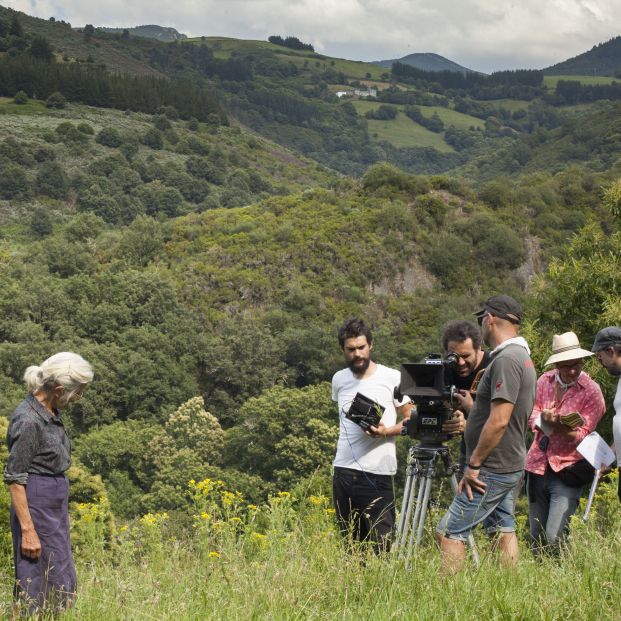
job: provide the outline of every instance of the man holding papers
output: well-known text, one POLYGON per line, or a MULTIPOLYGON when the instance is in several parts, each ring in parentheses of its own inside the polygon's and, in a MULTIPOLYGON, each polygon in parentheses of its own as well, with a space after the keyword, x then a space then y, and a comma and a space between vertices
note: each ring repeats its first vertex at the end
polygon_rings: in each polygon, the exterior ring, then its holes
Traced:
POLYGON ((584 485, 592 480, 594 470, 576 449, 579 443, 593 431, 605 412, 605 403, 600 386, 582 371, 583 361, 594 354, 581 348, 577 336, 572 332, 553 336, 552 353, 545 366, 554 365, 554 369, 545 372, 538 380, 534 409, 529 420, 529 426, 536 433, 526 458, 527 486, 529 505, 529 525, 532 550, 536 555, 544 551, 556 551, 567 531, 569 519, 576 510, 584 485))
MULTIPOLYGON (((621 328, 616 326, 609 326, 599 331, 596 336, 592 349, 600 363, 604 366, 610 375, 617 377, 621 377, 621 328)), ((614 441, 613 448, 615 450, 617 458, 617 466, 621 465, 621 380, 620 378, 613 403, 615 411, 615 416, 613 420, 613 437, 614 441)), ((619 478, 619 497, 621 501, 621 477, 619 478)))

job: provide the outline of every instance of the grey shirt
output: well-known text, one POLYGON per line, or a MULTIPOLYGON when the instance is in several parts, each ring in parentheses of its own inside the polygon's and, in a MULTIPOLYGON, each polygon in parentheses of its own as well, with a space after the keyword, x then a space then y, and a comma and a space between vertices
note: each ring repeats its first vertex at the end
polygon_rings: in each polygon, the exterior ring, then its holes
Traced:
POLYGON ((7 442, 9 454, 3 477, 6 484, 16 483, 27 485, 28 474, 39 474, 54 475, 63 473, 69 468, 71 451, 70 442, 59 413, 52 415, 33 395, 29 396, 17 406, 11 417, 7 434, 7 442))
POLYGON ((483 428, 489 417, 493 400, 502 400, 513 404, 513 411, 508 425, 499 443, 491 452, 482 464, 489 472, 506 473, 518 471, 524 468, 526 452, 525 440, 528 427, 528 420, 534 404, 537 378, 533 363, 526 349, 518 344, 510 344, 493 355, 479 384, 473 408, 469 416, 465 433, 466 449, 468 462, 478 442, 483 428))

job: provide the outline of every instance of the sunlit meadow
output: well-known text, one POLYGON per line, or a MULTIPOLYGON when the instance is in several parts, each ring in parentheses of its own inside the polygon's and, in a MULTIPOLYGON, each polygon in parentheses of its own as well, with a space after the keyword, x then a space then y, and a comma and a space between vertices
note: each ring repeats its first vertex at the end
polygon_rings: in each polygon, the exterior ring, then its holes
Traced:
MULTIPOLYGON (((458 577, 440 579, 438 553, 432 543, 432 527, 437 515, 430 515, 424 546, 414 555, 410 572, 396 555, 377 557, 364 548, 352 549, 338 535, 329 498, 324 495, 280 492, 260 506, 246 503, 239 493, 226 490, 221 480, 189 481, 187 491, 192 506, 187 516, 154 513, 117 527, 109 542, 96 515, 103 509, 97 505, 79 505, 74 531, 80 590, 74 608, 63 615, 63 619, 97 620, 106 619, 341 619, 345 620, 376 619, 619 619, 621 615, 621 538, 618 528, 621 512, 616 495, 616 479, 601 485, 591 518, 585 525, 579 517, 574 519, 572 540, 560 557, 535 561, 525 547, 517 570, 504 570, 497 565, 486 541, 479 538, 483 564, 477 569, 472 563, 458 577)), ((0 610, 8 618, 11 605, 11 574, 5 562, 0 610)), ((526 522, 522 515, 519 520, 522 541, 526 522)))

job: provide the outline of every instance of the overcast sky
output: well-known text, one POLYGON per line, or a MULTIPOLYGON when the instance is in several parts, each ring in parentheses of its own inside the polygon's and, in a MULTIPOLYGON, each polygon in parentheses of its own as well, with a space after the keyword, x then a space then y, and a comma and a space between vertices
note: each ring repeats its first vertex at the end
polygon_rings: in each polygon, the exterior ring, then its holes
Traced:
POLYGON ((332 56, 360 60, 378 60, 401 57, 414 52, 434 52, 472 69, 487 72, 503 69, 528 68, 543 68, 589 50, 594 45, 621 34, 621 1, 615 0, 174 0, 3 0, 2 4, 38 17, 63 19, 75 26, 92 25, 121 27, 151 24, 173 27, 190 36, 223 36, 264 40, 271 34, 292 35, 313 44, 316 51, 332 56))

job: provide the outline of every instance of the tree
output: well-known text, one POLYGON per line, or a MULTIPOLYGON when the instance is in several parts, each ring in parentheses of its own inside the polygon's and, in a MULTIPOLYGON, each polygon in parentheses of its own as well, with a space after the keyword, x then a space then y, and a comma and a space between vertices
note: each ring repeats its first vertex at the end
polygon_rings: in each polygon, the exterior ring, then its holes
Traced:
POLYGON ((88 24, 84 27, 83 32, 83 36, 85 41, 88 42, 91 40, 95 32, 95 28, 92 24, 88 24))
POLYGON ((143 267, 161 255, 164 250, 164 238, 162 225, 151 217, 143 216, 138 216, 125 230, 119 244, 119 255, 126 260, 130 264, 143 267))
POLYGON ((65 97, 59 91, 55 91, 47 98, 46 103, 46 107, 50 108, 59 109, 65 109, 67 101, 65 97))
POLYGON ((23 168, 16 164, 8 163, 0 166, 0 198, 6 199, 25 198, 30 194, 30 184, 27 176, 23 168))
POLYGON ((156 150, 161 150, 163 147, 163 140, 162 133, 158 129, 154 128, 149 128, 143 136, 142 141, 144 145, 156 150))
POLYGON ((328 382, 295 390, 278 386, 268 389, 259 396, 247 400, 239 410, 239 423, 227 432, 227 439, 225 447, 225 461, 240 468, 245 472, 258 474, 266 480, 285 486, 290 486, 314 470, 331 462, 338 433, 337 418, 331 397, 330 386, 328 382))
POLYGON ((27 93, 23 90, 19 90, 21 91, 16 92, 14 96, 14 103, 22 105, 27 103, 29 99, 27 93))
POLYGON ((39 194, 45 195, 57 199, 65 199, 69 186, 69 181, 61 165, 55 161, 45 161, 40 167, 35 180, 35 191, 39 194))
POLYGON ((53 60, 54 56, 52 47, 47 39, 39 35, 35 35, 33 38, 28 51, 32 57, 45 62, 50 62, 53 60))
POLYGON ((120 134, 116 128, 112 127, 103 127, 100 131, 95 138, 96 142, 104 146, 107 146, 113 148, 117 148, 122 144, 123 140, 120 134))
POLYGON ((52 219, 47 209, 43 207, 37 207, 33 212, 30 225, 30 229, 36 237, 45 237, 51 234, 53 230, 52 219))

